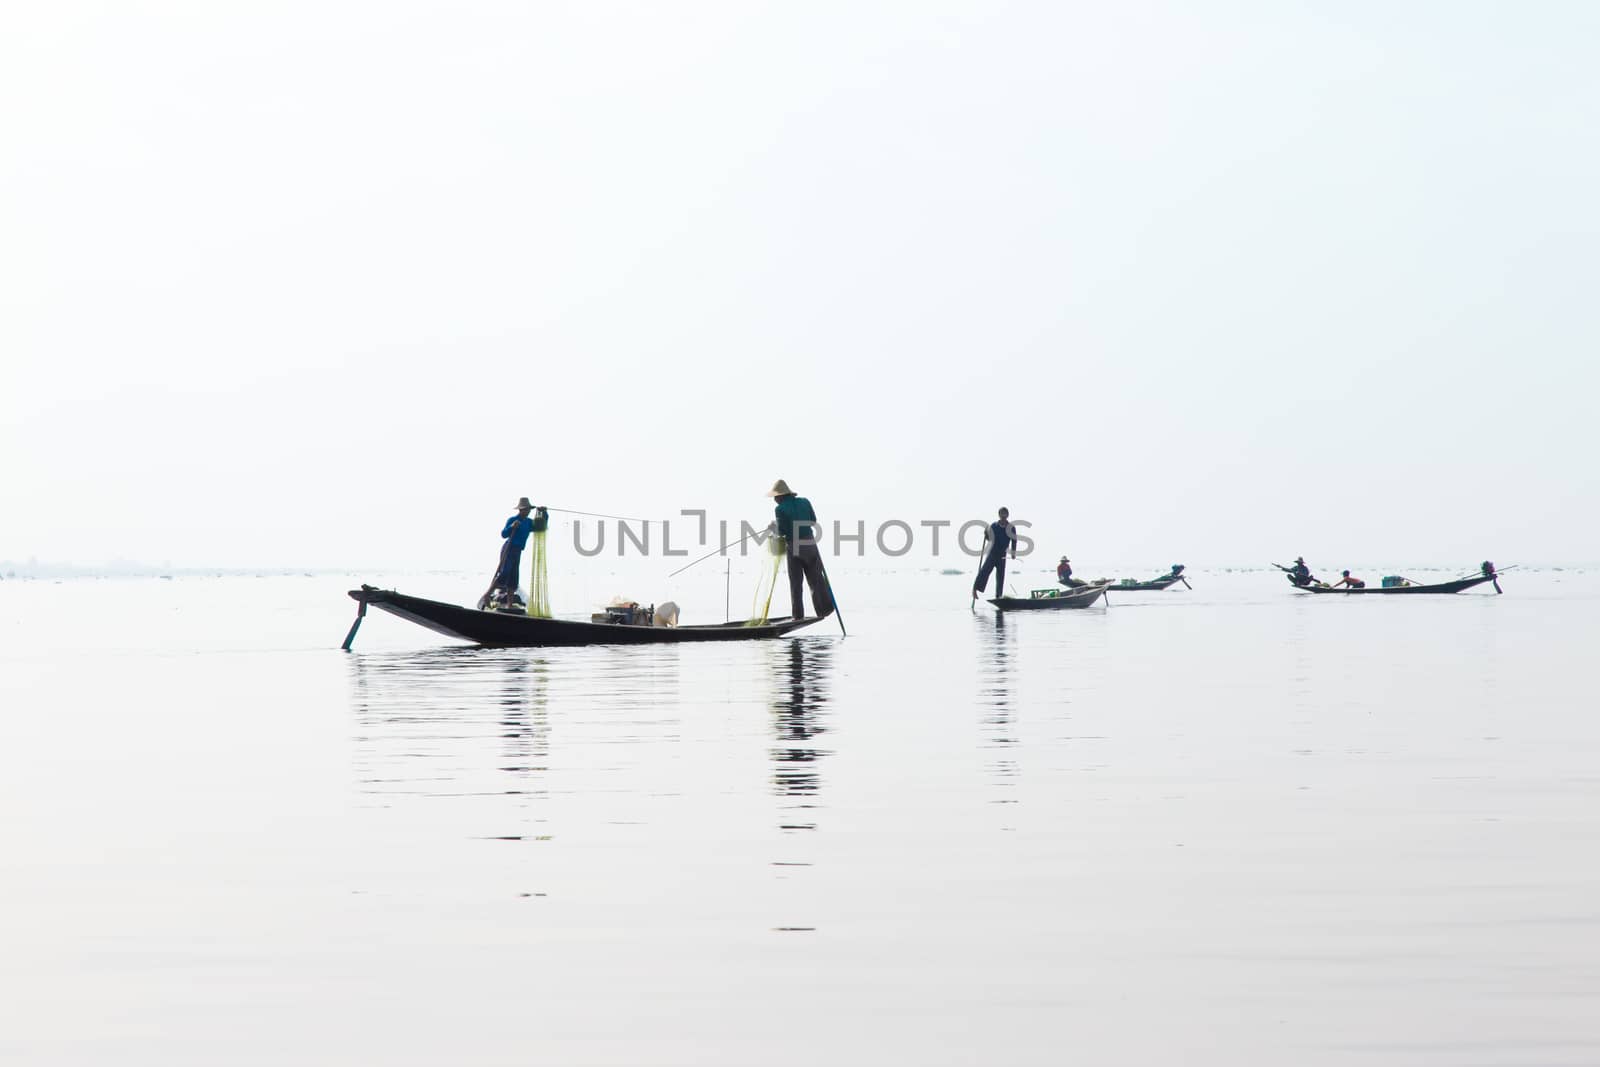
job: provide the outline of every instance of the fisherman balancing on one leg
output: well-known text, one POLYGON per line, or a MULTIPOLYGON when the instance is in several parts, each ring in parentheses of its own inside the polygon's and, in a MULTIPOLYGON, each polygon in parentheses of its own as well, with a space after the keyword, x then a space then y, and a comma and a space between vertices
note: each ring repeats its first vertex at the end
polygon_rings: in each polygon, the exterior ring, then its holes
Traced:
POLYGON ((985 549, 982 563, 973 588, 973 598, 975 602, 985 590, 991 571, 996 572, 998 581, 997 596, 1004 596, 1005 583, 1006 555, 1008 548, 1013 562, 1016 557, 1017 534, 1015 527, 1009 520, 1009 509, 1001 507, 998 513, 998 521, 989 524, 985 537, 985 549))
POLYGON ((785 540, 793 620, 803 619, 802 585, 809 582, 813 606, 817 618, 825 618, 834 612, 834 603, 817 542, 816 515, 809 500, 794 493, 783 479, 778 479, 767 495, 775 499, 775 521, 768 530, 785 540))
POLYGON ((535 508, 525 496, 518 501, 515 515, 506 520, 501 535, 504 540, 498 565, 489 587, 476 605, 481 610, 493 603, 507 607, 520 607, 523 601, 518 594, 521 555, 532 533, 546 527, 548 521, 546 508, 535 508))

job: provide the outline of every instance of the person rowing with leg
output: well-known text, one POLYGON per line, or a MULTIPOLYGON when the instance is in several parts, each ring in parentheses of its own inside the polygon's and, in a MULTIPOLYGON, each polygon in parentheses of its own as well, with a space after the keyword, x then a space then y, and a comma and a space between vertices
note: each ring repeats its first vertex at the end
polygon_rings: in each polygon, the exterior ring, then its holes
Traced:
POLYGON ((809 582, 816 618, 825 618, 834 612, 834 602, 817 541, 816 515, 809 500, 794 493, 783 479, 778 479, 767 495, 775 499, 775 520, 768 530, 786 541, 787 565, 791 596, 792 618, 797 621, 804 618, 802 592, 804 584, 809 582))
POLYGON ((997 597, 1003 597, 1005 588, 1006 553, 1009 548, 1013 562, 1016 557, 1017 534, 1014 526, 1009 520, 1009 510, 1002 506, 998 512, 998 521, 989 524, 985 536, 984 558, 973 588, 972 598, 975 602, 985 591, 990 573, 996 571, 998 580, 997 597))
POLYGON ((493 601, 508 607, 517 605, 521 554, 537 524, 542 526, 546 515, 545 508, 538 508, 537 519, 529 516, 536 509, 524 495, 518 502, 515 515, 505 521, 501 535, 504 540, 498 565, 489 587, 478 602, 479 611, 488 608, 493 601))

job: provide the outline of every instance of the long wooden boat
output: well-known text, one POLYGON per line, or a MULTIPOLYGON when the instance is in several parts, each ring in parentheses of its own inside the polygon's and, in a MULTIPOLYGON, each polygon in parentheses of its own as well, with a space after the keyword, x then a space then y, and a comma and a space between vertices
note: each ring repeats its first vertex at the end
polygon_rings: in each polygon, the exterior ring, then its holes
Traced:
POLYGON ((1107 591, 1108 583, 1099 582, 1080 588, 1053 590, 1037 590, 1029 597, 993 597, 988 601, 999 611, 1027 611, 1072 609, 1089 607, 1107 591))
POLYGON ((1470 576, 1469 577, 1441 583, 1421 585, 1417 584, 1402 586, 1353 588, 1324 585, 1296 585, 1295 590, 1317 594, 1352 595, 1407 595, 1430 594, 1455 594, 1485 583, 1494 582, 1496 593, 1501 591, 1496 580, 1497 574, 1470 576))
POLYGON ((360 605, 358 617, 343 647, 348 648, 369 605, 444 635, 480 645, 502 647, 577 646, 599 644, 652 644, 704 641, 734 641, 776 637, 815 623, 818 619, 781 617, 755 626, 741 622, 670 627, 602 623, 545 618, 469 608, 363 585, 347 594, 360 605))

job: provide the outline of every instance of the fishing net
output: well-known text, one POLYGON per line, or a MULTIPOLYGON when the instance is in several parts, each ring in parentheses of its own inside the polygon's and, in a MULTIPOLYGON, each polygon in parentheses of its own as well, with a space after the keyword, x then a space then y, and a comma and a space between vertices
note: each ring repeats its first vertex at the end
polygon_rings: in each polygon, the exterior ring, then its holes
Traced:
POLYGON ((767 622, 781 564, 787 551, 787 541, 780 537, 770 537, 766 543, 770 554, 770 565, 764 566, 758 575, 754 599, 750 616, 746 625, 754 626, 763 625, 767 622))
POLYGON ((551 618, 551 614, 547 568, 547 537, 548 519, 542 511, 535 517, 529 543, 531 575, 529 595, 527 601, 527 614, 534 617, 551 618))

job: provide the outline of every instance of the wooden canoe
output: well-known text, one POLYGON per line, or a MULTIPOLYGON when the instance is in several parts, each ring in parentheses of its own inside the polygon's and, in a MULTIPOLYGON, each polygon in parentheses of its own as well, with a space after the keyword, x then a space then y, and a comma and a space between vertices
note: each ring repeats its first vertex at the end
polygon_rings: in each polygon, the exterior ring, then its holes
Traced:
POLYGON ((747 640, 776 637, 815 623, 817 618, 777 618, 758 625, 748 625, 743 621, 719 624, 670 627, 616 624, 545 618, 469 608, 363 585, 347 594, 361 605, 362 615, 369 605, 444 635, 479 645, 501 647, 535 647, 607 644, 624 645, 747 640))
POLYGON ((1085 608, 1097 601, 1107 591, 1108 583, 1098 582, 1085 587, 1055 590, 1038 590, 1028 597, 999 597, 988 600, 996 609, 1002 611, 1031 611, 1085 608))
POLYGON ((1356 589, 1326 585, 1295 585, 1296 591, 1318 594, 1353 595, 1406 595, 1429 594, 1455 594, 1485 583, 1494 582, 1497 594, 1501 591, 1496 580, 1497 574, 1474 576, 1441 583, 1386 587, 1372 586, 1356 589))

